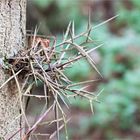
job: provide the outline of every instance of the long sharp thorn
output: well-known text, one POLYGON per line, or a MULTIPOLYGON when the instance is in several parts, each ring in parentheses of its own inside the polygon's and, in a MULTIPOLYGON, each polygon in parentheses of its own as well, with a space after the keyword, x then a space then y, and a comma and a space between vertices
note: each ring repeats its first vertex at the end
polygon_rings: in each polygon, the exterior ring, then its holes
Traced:
POLYGON ((88 15, 88 22, 87 29, 88 31, 87 35, 86 42, 88 42, 90 33, 91 31, 91 12, 89 8, 88 15))

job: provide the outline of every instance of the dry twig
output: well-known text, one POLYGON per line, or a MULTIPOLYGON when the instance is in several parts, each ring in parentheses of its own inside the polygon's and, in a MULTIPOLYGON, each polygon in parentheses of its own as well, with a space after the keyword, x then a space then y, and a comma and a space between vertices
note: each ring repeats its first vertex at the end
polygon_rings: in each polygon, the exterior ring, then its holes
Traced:
MULTIPOLYGON (((90 21, 90 15, 89 18, 88 27, 86 31, 80 34, 76 35, 75 34, 74 26, 74 22, 70 22, 67 29, 63 40, 60 44, 56 44, 56 38, 53 36, 54 42, 52 46, 50 44, 50 40, 41 37, 37 37, 37 29, 31 39, 27 50, 23 50, 22 52, 11 58, 8 58, 4 61, 6 62, 4 68, 8 69, 13 75, 1 85, 0 89, 7 84, 10 80, 14 79, 16 83, 18 89, 20 105, 22 111, 22 115, 23 115, 28 125, 28 130, 22 140, 27 140, 30 135, 35 135, 34 132, 39 125, 44 124, 41 123, 43 119, 49 112, 53 108, 55 108, 55 117, 56 115, 55 121, 57 125, 57 129, 51 136, 50 134, 50 139, 56 135, 58 140, 59 140, 59 133, 60 129, 65 128, 66 135, 66 139, 68 139, 68 134, 66 126, 67 121, 66 120, 66 116, 60 104, 63 103, 68 107, 67 99, 68 101, 70 97, 75 97, 79 96, 84 98, 88 100, 90 104, 91 110, 93 113, 93 108, 92 103, 95 101, 99 102, 97 98, 102 91, 97 95, 94 94, 82 88, 74 88, 77 86, 93 82, 96 80, 91 80, 83 82, 76 83, 72 83, 64 72, 68 67, 82 58, 85 58, 92 66, 97 72, 101 76, 101 74, 95 65, 95 63, 90 56, 89 53, 102 46, 102 44, 89 50, 86 49, 85 46, 79 45, 74 41, 78 38, 87 36, 85 41, 80 44, 85 44, 89 42, 93 41, 90 36, 91 31, 96 28, 100 26, 117 17, 117 15, 100 24, 96 26, 92 27, 90 21), (53 96, 54 101, 52 105, 40 117, 32 127, 30 125, 28 121, 22 104, 22 100, 23 96, 39 98, 44 98, 46 101, 46 105, 48 108, 49 100, 50 96, 53 96), (44 95, 36 95, 30 94, 32 87, 38 83, 38 81, 43 82, 44 86, 44 95), (77 56, 74 55, 72 56, 67 55, 70 49, 76 50, 79 52, 77 56), (21 76, 25 79, 21 88, 18 80, 21 76), (59 121, 63 119, 64 124, 60 126, 59 121)), ((54 123, 53 121, 48 124, 54 123)))

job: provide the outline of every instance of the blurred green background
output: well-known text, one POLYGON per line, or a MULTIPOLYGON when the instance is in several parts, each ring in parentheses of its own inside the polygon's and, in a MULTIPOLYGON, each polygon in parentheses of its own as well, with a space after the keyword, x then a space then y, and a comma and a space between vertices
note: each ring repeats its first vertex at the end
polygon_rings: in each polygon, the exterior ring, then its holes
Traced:
MULTIPOLYGON (((88 90, 97 92, 104 87, 104 91, 99 96, 100 103, 94 103, 94 115, 91 114, 89 103, 84 100, 78 99, 71 100, 71 109, 70 116, 72 116, 72 120, 68 127, 68 131, 70 140, 139 140, 140 138, 140 89, 140 40, 140 0, 33 0, 29 0, 27 8, 27 30, 34 30, 35 26, 38 25, 40 34, 51 35, 57 36, 57 41, 60 42, 69 22, 74 20, 76 33, 78 34, 86 29, 88 18, 88 8, 91 12, 91 19, 93 26, 106 20, 117 14, 119 15, 116 19, 95 29, 90 33, 95 43, 91 47, 96 46, 103 43, 104 45, 92 54, 91 54, 104 78, 98 82, 91 84, 88 90)), ((80 81, 90 79, 95 79, 99 78, 96 72, 91 70, 88 64, 83 59, 66 72, 70 78, 75 81, 80 81)), ((61 140, 65 139, 62 131, 61 140)))

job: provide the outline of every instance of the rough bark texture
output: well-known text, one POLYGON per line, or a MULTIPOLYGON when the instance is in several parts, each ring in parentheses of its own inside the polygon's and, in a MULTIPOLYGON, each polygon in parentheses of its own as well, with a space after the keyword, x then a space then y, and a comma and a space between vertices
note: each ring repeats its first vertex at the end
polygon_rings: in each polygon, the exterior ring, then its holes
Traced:
MULTIPOLYGON (((25 36, 26 32, 25 28, 26 18, 26 0, 0 0, 0 60, 2 60, 4 56, 10 57, 17 53, 20 50, 24 48, 25 44, 25 36)), ((4 138, 6 140, 15 133, 21 128, 23 124, 20 115, 20 111, 19 98, 18 94, 16 90, 17 88, 15 84, 15 82, 12 86, 12 84, 4 86, 0 91, 0 139, 4 138)), ((0 70, 0 86, 4 81, 9 76, 5 74, 3 69, 1 67, 0 70)), ((12 140, 19 140, 21 139, 20 134, 19 132, 12 140)))

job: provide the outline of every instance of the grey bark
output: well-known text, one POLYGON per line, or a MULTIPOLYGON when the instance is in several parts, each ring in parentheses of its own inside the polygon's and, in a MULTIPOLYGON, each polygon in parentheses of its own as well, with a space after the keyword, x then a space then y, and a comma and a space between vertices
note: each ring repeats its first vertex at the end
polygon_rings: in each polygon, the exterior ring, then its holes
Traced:
MULTIPOLYGON (((26 0, 0 0, 0 60, 2 60, 6 54, 7 57, 10 57, 18 53, 18 51, 24 48, 25 44, 25 40, 26 32, 25 28, 26 18, 26 0)), ((0 91, 0 140, 3 138, 7 140, 10 137, 20 129, 24 125, 23 122, 22 118, 20 117, 20 113, 19 96, 18 96, 16 84, 14 82, 9 85, 4 86, 0 91)), ((0 65, 0 84, 1 86, 3 82, 4 84, 5 79, 9 76, 5 74, 4 70, 3 70, 0 65)), ((21 138, 21 132, 15 136, 12 140, 20 140, 21 138)))

